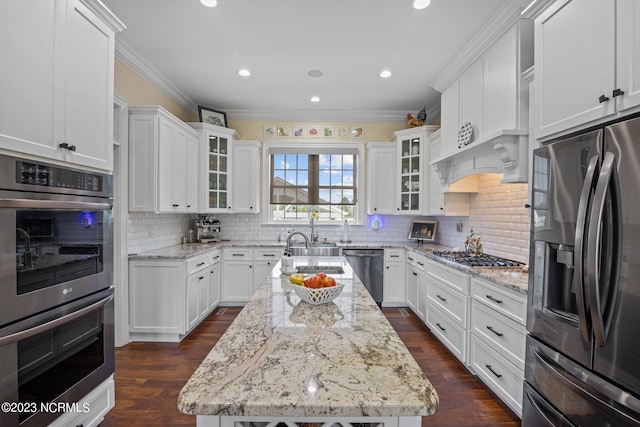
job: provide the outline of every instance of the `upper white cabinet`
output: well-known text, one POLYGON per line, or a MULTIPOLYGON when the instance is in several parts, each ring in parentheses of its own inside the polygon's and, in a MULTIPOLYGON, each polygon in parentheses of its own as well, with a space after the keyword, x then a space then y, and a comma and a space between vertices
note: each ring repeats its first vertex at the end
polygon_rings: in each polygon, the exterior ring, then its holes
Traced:
POLYGON ((130 211, 148 211, 162 213, 198 213, 198 157, 200 140, 197 132, 161 107, 157 106, 129 106, 129 113, 129 207, 130 211))
POLYGON ((201 185, 200 189, 201 201, 203 212, 211 213, 232 212, 232 184, 233 140, 237 138, 237 134, 235 130, 205 123, 189 123, 190 126, 199 132, 201 141, 202 153, 199 166, 201 171, 200 180, 201 185))
POLYGON ((398 151, 397 147, 397 143, 383 142, 372 142, 367 144, 367 175, 368 197, 367 212, 371 215, 377 214, 381 215, 398 213, 399 206, 397 200, 397 183, 398 179, 397 168, 398 151))
POLYGON ((238 213, 260 213, 260 167, 261 163, 260 159, 261 145, 260 141, 234 141, 232 150, 233 174, 233 179, 232 198, 233 202, 230 206, 232 211, 238 213))
MULTIPOLYGON (((533 21, 517 18, 512 25, 494 38, 489 38, 490 44, 480 52, 466 53, 468 65, 453 78, 449 76, 437 79, 434 87, 442 92, 441 106, 442 140, 439 154, 430 158, 443 187, 469 175, 487 172, 504 174, 503 182, 525 182, 527 178, 527 140, 529 121, 528 98, 528 84, 521 73, 533 65, 533 21), (473 129, 469 145, 460 144, 459 138, 462 127, 473 129)), ((457 59, 461 63, 465 63, 464 59, 457 59)))
POLYGON ((613 118, 616 114, 637 111, 640 104, 640 5, 634 0, 561 0, 554 3, 540 14, 535 20, 535 97, 536 101, 535 138, 543 138, 602 119, 613 118))
POLYGON ((60 0, 45 2, 7 0, 0 2, 0 100, 0 147, 11 151, 108 171, 113 170, 113 107, 114 85, 114 52, 115 34, 126 27, 98 1, 60 0))

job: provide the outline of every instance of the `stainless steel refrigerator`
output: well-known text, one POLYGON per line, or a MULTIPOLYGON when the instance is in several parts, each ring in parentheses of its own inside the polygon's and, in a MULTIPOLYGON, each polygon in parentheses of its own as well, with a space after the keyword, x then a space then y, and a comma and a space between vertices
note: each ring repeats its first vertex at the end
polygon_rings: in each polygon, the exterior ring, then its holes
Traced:
POLYGON ((522 426, 640 426, 640 116, 551 143, 534 151, 532 185, 532 213, 527 330, 528 328, 522 426))

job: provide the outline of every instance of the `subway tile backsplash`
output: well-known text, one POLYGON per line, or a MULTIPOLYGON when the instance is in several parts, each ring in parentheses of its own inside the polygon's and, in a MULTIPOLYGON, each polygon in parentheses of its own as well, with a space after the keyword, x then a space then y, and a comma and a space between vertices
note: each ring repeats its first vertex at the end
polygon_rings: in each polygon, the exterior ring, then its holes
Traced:
MULTIPOLYGON (((366 225, 349 226, 349 239, 355 242, 380 243, 408 242, 407 237, 411 221, 415 219, 438 220, 437 242, 444 245, 462 249, 466 237, 472 230, 482 235, 485 252, 526 263, 528 263, 529 243, 529 220, 528 211, 524 206, 527 201, 527 184, 500 184, 501 175, 493 174, 482 174, 479 179, 479 192, 470 196, 471 208, 470 217, 426 217, 390 216, 366 216, 366 225), (380 221, 379 230, 373 230, 372 225, 375 218, 380 221), (462 231, 457 231, 457 224, 462 224, 462 231)), ((177 244, 187 235, 194 215, 165 215, 149 213, 131 213, 129 219, 129 253, 136 253, 177 244)), ((284 241, 291 226, 262 225, 262 215, 250 214, 220 214, 222 238, 246 242, 269 243, 277 241, 279 237, 284 241)), ((339 241, 342 237, 343 226, 338 224, 334 226, 318 226, 317 230, 321 239, 326 237, 329 241, 339 241)), ((295 228, 308 233, 311 229, 307 226, 295 228)))

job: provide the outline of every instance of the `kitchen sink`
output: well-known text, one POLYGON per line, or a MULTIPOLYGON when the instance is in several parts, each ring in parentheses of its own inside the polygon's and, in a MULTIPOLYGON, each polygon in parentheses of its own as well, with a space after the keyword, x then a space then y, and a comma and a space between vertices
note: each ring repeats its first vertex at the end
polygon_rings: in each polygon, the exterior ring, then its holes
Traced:
POLYGON ((328 274, 344 274, 344 269, 340 266, 299 266, 295 268, 297 269, 298 273, 303 274, 314 274, 322 272, 328 274))
POLYGON ((293 246, 290 248, 292 256, 340 256, 340 248, 334 243, 314 243, 308 249, 303 246, 293 246))

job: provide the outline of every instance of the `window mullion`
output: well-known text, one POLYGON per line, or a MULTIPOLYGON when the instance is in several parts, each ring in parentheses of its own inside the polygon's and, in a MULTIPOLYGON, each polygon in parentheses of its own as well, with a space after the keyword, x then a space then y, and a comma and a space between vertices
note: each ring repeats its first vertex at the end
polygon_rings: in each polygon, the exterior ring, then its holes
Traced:
POLYGON ((314 155, 309 155, 309 172, 308 176, 309 182, 309 205, 317 205, 319 202, 319 155, 312 154, 314 155))

